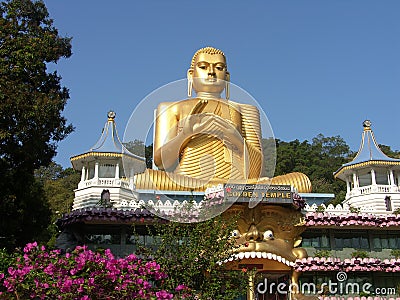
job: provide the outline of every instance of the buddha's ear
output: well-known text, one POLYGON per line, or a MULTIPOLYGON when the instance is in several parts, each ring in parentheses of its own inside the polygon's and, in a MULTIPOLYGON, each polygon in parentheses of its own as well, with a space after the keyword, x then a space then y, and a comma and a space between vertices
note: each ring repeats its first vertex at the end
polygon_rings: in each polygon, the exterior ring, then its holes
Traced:
POLYGON ((192 97, 193 81, 193 69, 188 69, 187 74, 187 81, 188 85, 187 90, 188 97, 192 97))
POLYGON ((230 74, 227 70, 225 77, 226 79, 225 80, 229 82, 230 82, 230 74))
POLYGON ((188 68, 187 74, 187 78, 188 80, 192 80, 193 78, 193 70, 191 67, 189 70, 188 68))
POLYGON ((230 97, 230 73, 228 72, 226 72, 225 79, 225 85, 226 83, 225 90, 225 96, 228 101, 230 97))

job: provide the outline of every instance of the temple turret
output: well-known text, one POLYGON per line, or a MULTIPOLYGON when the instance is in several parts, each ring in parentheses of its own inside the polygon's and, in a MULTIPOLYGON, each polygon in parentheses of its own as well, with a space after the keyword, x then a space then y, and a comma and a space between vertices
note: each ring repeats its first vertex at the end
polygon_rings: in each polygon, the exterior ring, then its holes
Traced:
POLYGON ((129 152, 124 146, 119 138, 116 127, 115 118, 115 112, 111 111, 108 114, 108 119, 104 127, 100 138, 96 144, 88 151, 82 154, 74 156, 70 159, 74 169, 81 172, 81 179, 75 192, 75 196, 72 210, 90 207, 100 206, 105 206, 119 208, 128 206, 125 204, 131 201, 135 198, 133 194, 134 184, 134 175, 145 171, 145 159, 129 152))
POLYGON ((347 185, 347 191, 344 203, 353 207, 361 208, 365 208, 369 207, 374 209, 374 211, 384 211, 391 212, 400 207, 400 191, 399 187, 400 179, 400 159, 396 159, 389 157, 382 152, 377 143, 373 132, 371 128, 371 122, 367 120, 363 122, 364 129, 362 135, 361 144, 357 154, 352 161, 341 166, 334 174, 335 178, 345 181, 347 185))

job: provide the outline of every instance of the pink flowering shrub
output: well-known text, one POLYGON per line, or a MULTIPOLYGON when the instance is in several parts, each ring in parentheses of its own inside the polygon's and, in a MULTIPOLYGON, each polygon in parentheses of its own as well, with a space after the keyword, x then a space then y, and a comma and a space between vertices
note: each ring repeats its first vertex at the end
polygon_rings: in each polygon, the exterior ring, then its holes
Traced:
MULTIPOLYGON (((21 256, 17 257, 15 263, 8 267, 7 272, 0 274, 0 299, 78 299, 82 300, 97 299, 174 299, 174 294, 161 288, 167 275, 160 270, 160 265, 153 261, 141 259, 132 254, 124 258, 115 258, 108 248, 103 252, 93 252, 84 247, 78 247, 71 253, 63 255, 57 250, 47 251, 44 246, 40 247, 35 242, 26 245, 21 256)), ((187 292, 186 286, 179 285, 174 292, 177 299, 182 299, 181 293, 187 292)))

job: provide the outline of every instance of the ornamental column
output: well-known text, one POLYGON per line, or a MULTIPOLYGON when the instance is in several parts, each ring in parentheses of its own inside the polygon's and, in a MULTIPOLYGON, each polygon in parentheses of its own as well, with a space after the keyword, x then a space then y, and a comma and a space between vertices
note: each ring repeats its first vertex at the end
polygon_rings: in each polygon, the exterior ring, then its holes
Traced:
POLYGON ((354 171, 353 176, 353 188, 357 188, 359 187, 358 180, 356 173, 354 171))
POLYGON ((99 178, 99 164, 97 161, 95 164, 95 169, 94 178, 97 179, 99 178))
POLYGON ((134 188, 134 173, 133 168, 130 168, 129 173, 129 185, 132 191, 134 188))
POLYGON ((376 177, 375 170, 373 169, 371 169, 371 173, 372 185, 376 185, 376 177))
POLYGON ((81 178, 81 182, 85 181, 86 175, 86 170, 85 166, 82 167, 81 178))
POLYGON ((119 179, 119 163, 116 164, 115 173, 115 179, 119 179))
POLYGON ((393 186, 395 186, 394 174, 392 169, 390 169, 389 172, 389 177, 390 179, 389 184, 393 186))

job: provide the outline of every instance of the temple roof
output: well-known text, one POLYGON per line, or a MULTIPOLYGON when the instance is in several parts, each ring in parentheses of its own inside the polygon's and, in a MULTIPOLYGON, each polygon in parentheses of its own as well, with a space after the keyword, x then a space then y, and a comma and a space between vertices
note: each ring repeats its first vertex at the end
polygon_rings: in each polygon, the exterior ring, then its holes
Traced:
POLYGON ((339 175, 345 170, 358 168, 356 167, 361 166, 367 165, 372 163, 377 164, 381 163, 385 165, 400 165, 400 159, 396 159, 389 157, 382 152, 377 143, 373 132, 371 128, 371 123, 369 120, 365 120, 363 123, 364 130, 363 130, 361 142, 360 147, 354 159, 350 162, 342 165, 334 174, 335 177, 339 177, 339 175))
POLYGON ((320 227, 324 228, 329 227, 337 227, 341 228, 346 227, 360 227, 364 228, 368 227, 381 228, 386 228, 390 227, 399 228, 400 226, 400 214, 397 215, 393 214, 382 215, 369 213, 352 213, 350 212, 337 215, 326 212, 307 212, 305 218, 305 225, 308 227, 320 227))
POLYGON ((152 213, 146 209, 139 208, 130 210, 120 210, 113 208, 94 207, 92 208, 87 208, 83 209, 75 210, 69 213, 63 215, 56 223, 59 228, 63 228, 68 225, 83 223, 90 224, 92 223, 97 224, 130 224, 128 225, 153 222, 154 221, 158 223, 165 223, 166 221, 157 217, 152 213))
MULTIPOLYGON (((400 259, 398 258, 387 259, 369 258, 349 258, 342 260, 340 258, 332 257, 307 257, 309 258, 297 259, 295 263, 294 268, 297 272, 305 272, 309 271, 313 272, 320 271, 331 271, 358 272, 362 271, 367 272, 400 272, 400 259)), ((325 297, 322 299, 340 299, 335 297, 329 298, 325 297)))
POLYGON ((97 142, 89 151, 94 152, 122 153, 124 147, 121 142, 119 138, 115 122, 115 112, 109 110, 108 115, 108 119, 104 127, 100 138, 97 142))
POLYGON ((116 115, 114 111, 109 111, 107 115, 108 119, 103 128, 102 133, 99 139, 94 146, 90 148, 88 152, 71 157, 70 159, 75 169, 81 170, 81 165, 79 162, 85 159, 88 159, 92 157, 123 157, 132 159, 145 162, 145 158, 134 154, 127 150, 119 138, 116 126, 115 119, 116 115))

